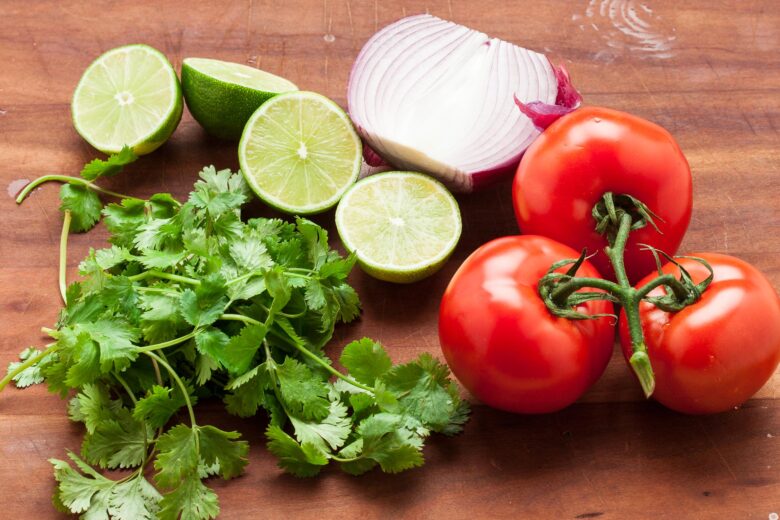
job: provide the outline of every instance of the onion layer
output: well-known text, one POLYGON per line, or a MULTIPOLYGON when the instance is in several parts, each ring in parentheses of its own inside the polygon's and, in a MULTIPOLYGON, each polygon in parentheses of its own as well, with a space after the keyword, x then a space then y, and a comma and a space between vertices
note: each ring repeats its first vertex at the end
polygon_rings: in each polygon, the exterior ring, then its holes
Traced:
POLYGON ((425 172, 437 177, 454 190, 469 192, 514 170, 523 152, 541 132, 522 110, 532 102, 529 114, 557 105, 579 105, 579 96, 571 85, 564 70, 555 69, 544 55, 486 35, 478 31, 429 15, 419 15, 404 18, 380 30, 363 47, 352 69, 348 90, 349 112, 356 127, 367 145, 386 161, 397 168, 425 172))

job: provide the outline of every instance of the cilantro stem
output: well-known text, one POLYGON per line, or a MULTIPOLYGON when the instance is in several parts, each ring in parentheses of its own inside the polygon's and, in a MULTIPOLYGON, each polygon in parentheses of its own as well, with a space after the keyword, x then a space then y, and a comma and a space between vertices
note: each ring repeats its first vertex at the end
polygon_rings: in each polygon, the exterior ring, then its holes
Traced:
POLYGON ((160 278, 196 286, 198 286, 202 283, 199 280, 179 275, 177 275, 156 270, 149 270, 127 278, 131 281, 140 281, 150 277, 160 278))
POLYGON ((322 359, 301 345, 296 342, 290 342, 300 353, 319 364, 329 372, 337 377, 354 386, 370 393, 374 395, 374 388, 363 384, 340 372, 322 359))
MULTIPOLYGON (((295 341, 288 341, 287 343, 292 346, 305 356, 314 361, 335 376, 356 387, 366 391, 372 394, 374 393, 374 388, 363 384, 340 372, 318 356, 295 341)), ((241 321, 248 324, 257 325, 261 325, 262 322, 241 314, 221 314, 220 319, 224 320, 241 321)), ((274 333, 273 328, 268 331, 274 333)))
POLYGON ((138 352, 148 353, 153 351, 162 349, 182 343, 194 337, 197 333, 199 329, 195 329, 189 333, 174 339, 163 342, 136 348, 138 352))
POLYGON ((361 456, 349 458, 345 458, 339 457, 333 454, 328 454, 328 457, 333 460, 339 462, 343 463, 352 462, 360 459, 364 457, 361 456))
POLYGON ((126 381, 117 373, 113 373, 114 378, 116 379, 125 390, 130 398, 134 405, 138 402, 135 396, 126 381))
POLYGON ((151 359, 151 361, 155 375, 157 381, 160 386, 163 386, 163 383, 161 374, 158 363, 153 359, 151 359))
POLYGON ((254 325, 259 325, 263 323, 250 317, 246 316, 242 314, 222 314, 219 318, 220 320, 231 321, 238 321, 254 325))
MULTIPOLYGON (((226 282, 225 286, 229 286, 241 282, 254 276, 263 276, 267 270, 265 269, 260 269, 243 274, 226 282)), ((313 277, 308 275, 300 274, 301 272, 308 273, 312 273, 312 270, 304 268, 286 268, 284 273, 288 276, 307 279, 312 279, 313 277)))
POLYGON ((143 352, 148 356, 164 367, 169 373, 179 387, 181 391, 187 407, 191 425, 195 429, 197 426, 194 411, 189 395, 188 389, 181 379, 171 366, 159 356, 158 356, 152 352, 143 352))
POLYGON ((122 199, 130 199, 142 201, 145 200, 139 198, 126 195, 111 191, 100 187, 93 183, 81 178, 64 175, 59 175, 53 174, 43 176, 36 179, 29 183, 19 194, 16 199, 16 204, 21 204, 30 193, 41 184, 52 181, 71 184, 80 185, 88 188, 94 191, 110 196, 122 199))
POLYGON ((67 287, 66 281, 67 261, 67 245, 70 226, 72 218, 71 211, 68 210, 64 211, 63 224, 61 233, 59 257, 59 267, 58 278, 59 288, 63 302, 67 307, 67 299, 66 295, 67 287))
MULTIPOLYGON (((300 278, 308 280, 315 278, 309 275, 300 274, 295 272, 287 272, 286 275, 292 277, 300 278)), ((290 269, 287 270, 290 271, 290 269)))
POLYGON ((7 374, 0 382, 0 392, 17 376, 26 369, 32 366, 47 356, 57 351, 60 347, 60 345, 56 343, 48 344, 45 350, 21 363, 18 367, 7 374))
POLYGON ((135 290, 143 292, 148 292, 161 294, 165 294, 171 296, 181 296, 180 292, 175 290, 158 287, 136 286, 135 290))

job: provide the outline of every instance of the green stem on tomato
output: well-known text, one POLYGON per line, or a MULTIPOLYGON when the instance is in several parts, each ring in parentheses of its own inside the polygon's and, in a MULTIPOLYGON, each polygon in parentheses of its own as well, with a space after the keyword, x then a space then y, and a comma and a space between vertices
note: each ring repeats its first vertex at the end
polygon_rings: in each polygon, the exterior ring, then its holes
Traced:
POLYGON ((640 300, 646 297, 654 289, 660 286, 666 286, 671 288, 675 296, 678 300, 683 301, 688 297, 688 290, 673 274, 665 274, 652 280, 637 290, 637 295, 640 300))
MULTIPOLYGON (((639 305, 643 297, 655 287, 644 287, 639 291, 630 284, 625 268, 624 255, 628 238, 635 220, 629 211, 617 211, 614 207, 611 195, 607 194, 604 198, 605 206, 611 218, 617 221, 617 230, 613 233, 605 231, 609 244, 604 250, 612 265, 617 283, 602 279, 573 277, 562 282, 554 288, 551 297, 552 305, 566 306, 568 298, 578 290, 589 287, 603 290, 615 297, 622 307, 625 314, 631 338, 632 352, 629 362, 641 385, 645 396, 649 398, 655 389, 655 381, 646 346, 639 313, 639 305)), ((679 289, 687 290, 677 282, 680 287, 676 287, 675 282, 663 277, 663 281, 656 281, 658 285, 664 284, 671 285, 676 294, 679 289)))
POLYGON ((28 359, 6 375, 0 382, 0 392, 16 377, 22 372, 56 351, 60 348, 59 344, 54 343, 47 345, 47 348, 38 354, 28 359))
POLYGON ((586 288, 594 288, 601 289, 611 294, 619 293, 622 290, 620 285, 608 280, 598 278, 580 277, 576 277, 557 287, 551 292, 551 297, 556 304, 564 305, 569 296, 581 289, 586 288))
POLYGON ((632 353, 629 362, 638 379, 646 397, 650 398, 655 388, 655 382, 644 339, 639 312, 639 304, 642 299, 637 297, 639 292, 630 284, 625 268, 624 256, 627 240, 632 228, 633 219, 628 212, 623 212, 620 218, 618 230, 613 241, 605 250, 611 262, 616 278, 621 290, 616 294, 624 310, 630 334, 632 346, 632 353))
POLYGON ((36 188, 42 184, 51 181, 83 186, 94 191, 110 196, 122 199, 143 200, 138 198, 118 193, 102 188, 91 182, 81 178, 64 175, 59 175, 53 174, 43 176, 36 179, 29 183, 19 194, 16 199, 16 204, 21 204, 30 193, 36 188))
POLYGON ((67 306, 67 285, 66 281, 67 261, 67 245, 72 216, 70 211, 66 210, 64 213, 59 252, 59 261, 58 280, 59 288, 64 305, 67 306))

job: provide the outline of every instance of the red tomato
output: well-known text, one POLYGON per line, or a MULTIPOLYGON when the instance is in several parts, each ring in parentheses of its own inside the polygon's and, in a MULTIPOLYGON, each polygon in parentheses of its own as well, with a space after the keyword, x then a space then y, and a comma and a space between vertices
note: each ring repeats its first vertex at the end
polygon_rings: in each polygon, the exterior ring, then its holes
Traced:
MULTIPOLYGON (((452 279, 441 301, 439 319, 439 335, 442 351, 453 373, 472 394, 488 405, 511 412, 540 413, 556 411, 572 403, 600 377, 610 357, 614 342, 614 326, 609 317, 590 320, 569 320, 551 315, 537 291, 537 283, 555 261, 578 256, 571 248, 545 237, 527 235, 506 237, 494 240, 477 249, 461 266, 452 279)), ((612 304, 604 301, 590 301, 578 307, 579 312, 596 314, 612 312, 612 304)), ((593 266, 586 261, 577 272, 580 276, 601 277, 593 266)))
MULTIPOLYGON (((743 403, 759 390, 774 373, 780 361, 780 300, 770 283, 756 268, 737 258, 713 253, 692 254, 707 260, 714 270, 714 279, 697 303, 673 314, 661 310, 646 301, 639 306, 648 354, 655 374, 656 386, 653 397, 669 408, 686 413, 712 413, 725 411, 743 403)), ((698 284, 709 274, 699 262, 687 259, 678 260, 698 284)), ((624 354, 628 360, 631 354, 631 343, 624 315, 621 315, 620 336, 624 354)), ((679 270, 671 262, 664 267, 664 272, 679 275, 679 270)), ((657 275, 651 274, 638 285, 644 284, 657 275)), ((661 295, 659 288, 650 295, 661 295)))
POLYGON ((662 235, 649 226, 631 233, 626 250, 626 270, 632 284, 655 268, 653 255, 639 249, 637 244, 649 244, 670 254, 676 252, 689 223, 692 203, 692 181, 688 163, 672 136, 660 126, 630 114, 599 107, 584 107, 564 116, 547 128, 527 150, 518 168, 514 182, 513 195, 516 218, 523 233, 547 236, 579 250, 586 247, 590 253, 596 253, 591 262, 603 273, 612 276, 613 271, 603 250, 607 240, 596 232, 591 210, 605 192, 630 195, 645 203, 658 217, 656 223, 662 235))

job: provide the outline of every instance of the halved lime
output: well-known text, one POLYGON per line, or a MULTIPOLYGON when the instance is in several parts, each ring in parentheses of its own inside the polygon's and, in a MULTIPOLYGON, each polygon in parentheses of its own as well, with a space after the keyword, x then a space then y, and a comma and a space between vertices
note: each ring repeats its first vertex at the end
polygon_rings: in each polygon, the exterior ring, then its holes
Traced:
POLYGON ((362 149, 361 142, 345 112, 332 101, 319 94, 303 91, 295 91, 274 96, 258 108, 246 124, 239 145, 239 162, 246 181, 259 197, 268 204, 284 212, 303 215, 317 213, 333 207, 358 177, 362 161, 362 149))
POLYGON ((410 283, 429 276, 441 268, 452 253, 460 237, 462 228, 460 213, 456 200, 444 185, 430 177, 419 173, 393 171, 374 175, 359 181, 344 195, 336 211, 336 227, 345 247, 356 254, 359 265, 370 275, 382 280, 399 283, 410 283))
POLYGON ((241 64, 205 58, 186 58, 182 65, 182 86, 185 100, 192 115, 204 128, 207 132, 219 138, 235 140, 239 139, 246 122, 255 110, 271 97, 280 93, 298 90, 297 86, 288 80, 261 70, 241 64))
POLYGON ((74 92, 71 109, 76 131, 95 148, 107 154, 118 153, 126 144, 137 154, 147 154, 163 144, 171 135, 180 121, 183 107, 181 90, 176 73, 167 58, 157 50, 146 45, 137 44, 115 48, 100 56, 85 70, 74 92))

